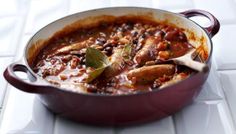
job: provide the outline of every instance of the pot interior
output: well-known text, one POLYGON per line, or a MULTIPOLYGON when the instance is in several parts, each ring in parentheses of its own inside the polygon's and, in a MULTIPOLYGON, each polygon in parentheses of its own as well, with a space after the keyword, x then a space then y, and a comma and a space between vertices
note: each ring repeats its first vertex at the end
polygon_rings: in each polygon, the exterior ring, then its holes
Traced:
POLYGON ((67 32, 73 31, 73 29, 77 29, 81 27, 92 25, 104 20, 122 16, 137 16, 146 18, 162 23, 169 25, 173 25, 184 29, 188 39, 190 43, 196 47, 200 46, 204 49, 200 53, 202 61, 207 61, 209 58, 212 50, 211 45, 211 41, 209 37, 205 31, 198 25, 192 21, 186 18, 181 15, 157 9, 144 8, 130 7, 115 7, 109 8, 98 9, 77 13, 63 18, 53 22, 44 27, 40 30, 31 38, 26 47, 25 52, 26 63, 31 66, 35 58, 46 43, 54 34, 59 34, 66 29, 67 32))

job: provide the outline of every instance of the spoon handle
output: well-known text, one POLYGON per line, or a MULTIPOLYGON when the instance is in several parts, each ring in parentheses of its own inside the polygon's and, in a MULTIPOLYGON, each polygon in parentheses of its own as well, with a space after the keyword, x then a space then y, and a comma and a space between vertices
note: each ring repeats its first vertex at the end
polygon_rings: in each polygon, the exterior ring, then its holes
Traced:
POLYGON ((186 57, 178 57, 180 58, 176 58, 172 60, 177 64, 182 65, 184 65, 197 71, 206 73, 207 71, 208 73, 209 67, 208 68, 207 64, 196 61, 193 60, 193 59, 186 57))

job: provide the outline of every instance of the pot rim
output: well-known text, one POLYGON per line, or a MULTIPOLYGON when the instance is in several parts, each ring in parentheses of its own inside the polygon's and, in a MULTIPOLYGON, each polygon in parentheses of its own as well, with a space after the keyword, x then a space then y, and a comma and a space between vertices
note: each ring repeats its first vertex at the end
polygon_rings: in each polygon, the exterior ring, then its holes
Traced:
POLYGON ((151 8, 147 7, 129 6, 118 6, 116 7, 107 7, 92 9, 74 13, 55 20, 52 22, 51 22, 38 30, 36 31, 38 32, 34 33, 32 37, 27 41, 27 45, 24 47, 24 51, 22 59, 23 59, 25 65, 31 74, 37 79, 39 79, 48 83, 48 88, 56 88, 56 90, 59 90, 63 92, 67 92, 74 93, 78 95, 88 96, 105 97, 120 97, 131 96, 142 95, 146 95, 159 92, 163 90, 167 90, 173 88, 171 87, 177 86, 187 80, 191 79, 201 73, 202 72, 198 72, 191 75, 186 79, 182 80, 181 81, 166 87, 160 90, 156 90, 140 92, 135 93, 123 94, 118 94, 112 95, 108 94, 88 93, 82 93, 73 91, 69 89, 58 87, 52 84, 51 84, 44 79, 39 76, 33 71, 29 65, 26 57, 26 53, 29 46, 35 36, 43 29, 49 26, 49 25, 53 25, 54 23, 78 14, 83 13, 100 10, 114 9, 119 8, 127 8, 125 9, 133 8, 133 9, 137 8, 145 10, 159 11, 175 15, 179 17, 185 21, 189 21, 192 23, 193 23, 199 28, 204 31, 205 35, 206 34, 210 44, 209 43, 210 50, 208 50, 208 57, 206 61, 207 65, 211 59, 212 55, 213 48, 213 44, 210 36, 206 29, 204 28, 194 21, 188 18, 182 14, 164 10, 162 9, 151 8))

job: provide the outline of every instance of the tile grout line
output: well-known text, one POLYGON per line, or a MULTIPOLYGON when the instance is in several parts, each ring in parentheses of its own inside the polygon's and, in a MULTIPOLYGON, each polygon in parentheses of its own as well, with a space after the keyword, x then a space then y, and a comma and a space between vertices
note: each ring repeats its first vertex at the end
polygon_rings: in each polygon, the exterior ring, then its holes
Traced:
MULTIPOLYGON (((229 104, 229 101, 227 96, 225 92, 225 88, 224 87, 221 79, 220 78, 220 73, 225 72, 232 71, 236 71, 236 70, 232 69, 227 69, 229 70, 225 69, 224 70, 222 69, 223 70, 219 69, 215 69, 217 77, 219 81, 220 86, 220 90, 222 91, 224 100, 226 105, 225 105, 227 108, 230 115, 229 115, 231 118, 233 125, 232 123, 234 131, 236 131, 236 121, 234 120, 232 110, 229 104)), ((216 59, 214 59, 216 58, 212 59, 212 61, 216 66, 216 59)), ((235 5, 236 7, 236 2, 235 5)))
POLYGON ((174 134, 178 134, 177 130, 177 126, 175 125, 177 124, 176 121, 175 117, 176 119, 175 115, 176 117, 175 113, 173 116, 172 114, 172 122, 173 126, 174 134))
MULTIPOLYGON (((223 93, 225 97, 224 98, 225 102, 229 112, 230 116, 231 117, 234 128, 234 131, 236 131, 236 122, 233 117, 235 117, 232 115, 234 115, 232 111, 232 109, 229 103, 229 101, 225 91, 225 87, 223 86, 222 81, 223 80, 219 79, 222 90, 223 93)), ((222 73, 220 72, 217 73, 220 75, 219 73, 222 73)))
MULTIPOLYGON (((5 96, 7 91, 8 83, 7 81, 4 87, 5 91, 4 89, 3 94, 2 98, 3 96, 2 101, 0 105, 0 108, 2 109, 4 103, 5 97, 7 96, 5 96)), ((8 57, 6 58, 11 58, 11 63, 13 61, 13 57, 8 57)), ((2 110, 1 109, 0 113, 1 116, 1 112, 2 110)), ((0 117, 0 121, 1 123, 1 119, 0 117)), ((3 75, 2 73, 1 75, 3 75)), ((4 71, 3 72, 4 74, 4 71)), ((5 80, 5 79, 4 78, 4 80, 5 80)))
MULTIPOLYGON (((27 5, 27 9, 22 13, 24 14, 20 15, 20 18, 22 22, 20 30, 18 37, 18 38, 16 37, 18 42, 21 41, 24 33, 25 25, 26 25, 25 23, 27 19, 29 13, 28 13, 30 5, 32 1, 33 0, 30 0, 29 4, 27 5)), ((5 87, 5 93, 4 93, 1 107, 0 116, 0 127, 1 127, 4 114, 4 110, 6 106, 5 106, 9 93, 9 83, 7 83, 5 87)), ((16 54, 14 55, 10 55, 12 58, 12 62, 14 62, 17 54, 17 48, 21 46, 17 45, 17 47, 14 52, 16 54)), ((1 57, 10 57, 8 56, 0 56, 1 57)))

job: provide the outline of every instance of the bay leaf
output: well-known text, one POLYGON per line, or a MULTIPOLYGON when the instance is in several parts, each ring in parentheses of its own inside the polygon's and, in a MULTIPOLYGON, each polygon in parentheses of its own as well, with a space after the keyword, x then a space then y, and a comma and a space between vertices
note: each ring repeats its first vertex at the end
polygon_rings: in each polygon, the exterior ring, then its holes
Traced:
POLYGON ((130 44, 126 44, 122 50, 122 53, 121 54, 125 61, 126 60, 130 60, 131 57, 132 47, 130 44))
POLYGON ((93 81, 96 78, 104 71, 107 66, 109 66, 109 62, 108 57, 99 50, 94 48, 88 47, 86 51, 86 57, 85 55, 86 59, 86 67, 91 67, 95 69, 96 70, 91 71, 88 75, 87 81, 88 83, 93 81))
POLYGON ((85 55, 86 61, 86 67, 100 68, 101 67, 108 65, 109 62, 108 57, 99 50, 94 48, 88 47, 86 51, 86 57, 85 55))
POLYGON ((89 73, 87 80, 88 83, 92 82, 94 79, 101 75, 104 70, 107 66, 103 66, 105 67, 101 67, 94 70, 89 73))

